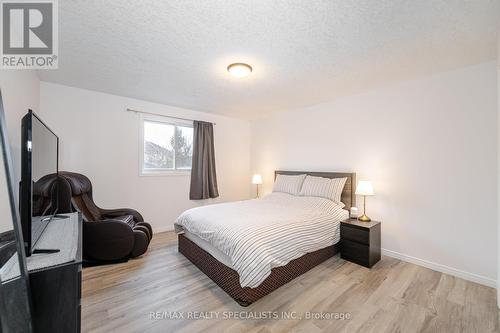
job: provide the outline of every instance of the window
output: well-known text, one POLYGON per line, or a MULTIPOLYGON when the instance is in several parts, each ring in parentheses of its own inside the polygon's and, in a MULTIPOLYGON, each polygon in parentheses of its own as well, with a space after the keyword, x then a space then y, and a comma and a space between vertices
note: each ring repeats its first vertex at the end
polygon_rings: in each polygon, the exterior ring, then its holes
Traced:
POLYGON ((163 120, 149 119, 142 119, 142 149, 141 153, 142 157, 142 174, 174 173, 172 171, 186 172, 191 170, 193 141, 193 128, 191 123, 187 122, 169 122, 168 119, 163 120))

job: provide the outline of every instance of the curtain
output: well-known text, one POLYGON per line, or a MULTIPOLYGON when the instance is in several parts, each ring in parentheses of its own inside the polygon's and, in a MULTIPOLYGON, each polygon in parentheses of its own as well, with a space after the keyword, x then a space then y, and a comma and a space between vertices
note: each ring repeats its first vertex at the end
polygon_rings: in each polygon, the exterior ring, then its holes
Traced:
POLYGON ((214 145, 213 124, 211 123, 199 121, 194 121, 193 132, 193 148, 190 193, 190 200, 199 200, 211 198, 215 198, 219 196, 216 177, 215 156, 214 145))

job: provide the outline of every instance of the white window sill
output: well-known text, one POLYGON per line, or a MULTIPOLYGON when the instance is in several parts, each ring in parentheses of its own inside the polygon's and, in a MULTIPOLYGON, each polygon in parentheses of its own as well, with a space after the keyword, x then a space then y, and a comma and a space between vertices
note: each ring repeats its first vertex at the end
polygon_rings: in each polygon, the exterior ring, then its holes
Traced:
POLYGON ((173 176, 190 176, 191 174, 191 170, 166 170, 150 171, 146 171, 144 170, 140 172, 139 176, 144 177, 154 177, 173 176))

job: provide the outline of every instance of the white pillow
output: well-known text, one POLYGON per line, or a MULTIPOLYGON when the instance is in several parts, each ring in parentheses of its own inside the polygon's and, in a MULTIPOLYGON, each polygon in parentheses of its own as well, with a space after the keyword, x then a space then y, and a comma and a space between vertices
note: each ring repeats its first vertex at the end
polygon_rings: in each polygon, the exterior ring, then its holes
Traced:
POLYGON ((310 176, 308 175, 304 181, 300 194, 302 196, 309 196, 326 198, 331 200, 340 205, 346 206, 341 202, 341 197, 343 189, 348 178, 337 178, 331 179, 327 178, 310 176))
POLYGON ((273 187, 273 192, 281 192, 288 193, 294 195, 299 195, 302 185, 306 176, 305 174, 301 175, 284 175, 278 174, 273 187))

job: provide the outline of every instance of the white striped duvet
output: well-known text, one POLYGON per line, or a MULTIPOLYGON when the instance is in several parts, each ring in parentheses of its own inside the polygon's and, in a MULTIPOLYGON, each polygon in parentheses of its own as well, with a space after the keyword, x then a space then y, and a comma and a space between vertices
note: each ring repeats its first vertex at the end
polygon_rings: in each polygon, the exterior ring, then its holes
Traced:
POLYGON ((296 196, 283 193, 273 193, 261 199, 219 204, 195 208, 188 210, 179 216, 175 223, 175 229, 178 234, 185 230, 203 239, 229 257, 232 263, 232 268, 239 274, 241 286, 254 288, 261 284, 270 273, 272 268, 282 266, 295 259, 307 253, 315 251, 337 243, 340 239, 339 222, 348 217, 348 212, 332 201, 325 198, 296 196))

